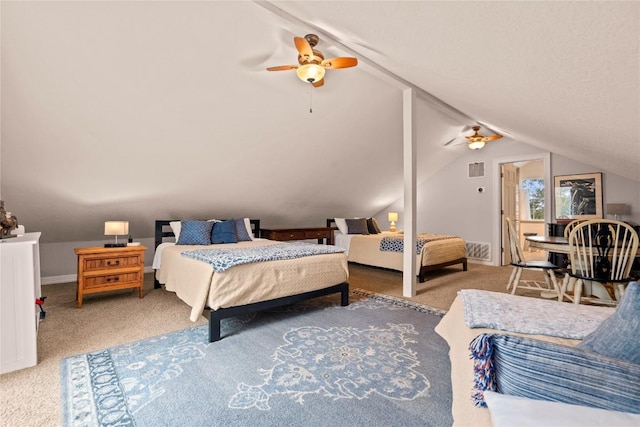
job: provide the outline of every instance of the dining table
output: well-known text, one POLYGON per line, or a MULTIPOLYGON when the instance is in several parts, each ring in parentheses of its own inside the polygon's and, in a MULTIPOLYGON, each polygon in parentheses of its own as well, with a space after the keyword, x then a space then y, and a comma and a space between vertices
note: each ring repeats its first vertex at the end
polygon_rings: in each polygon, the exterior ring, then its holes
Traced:
MULTIPOLYGON (((569 246, 568 241, 565 237, 555 236, 526 236, 526 239, 529 243, 530 247, 551 252, 569 255, 569 246)), ((636 257, 640 257, 640 247, 639 247, 636 254, 636 257)))
MULTIPOLYGON (((534 236, 524 236, 528 242, 530 247, 550 252, 567 255, 570 253, 568 241, 565 237, 557 236, 542 236, 536 235, 534 236)), ((595 292, 597 297, 606 299, 608 294, 596 291, 596 288, 592 288, 592 281, 584 281, 585 290, 585 296, 595 292)), ((640 256, 640 247, 639 247, 636 254, 636 264, 640 256)), ((542 295, 545 297, 551 297, 552 292, 548 292, 549 295, 542 295)))
POLYGON ((540 236, 537 235, 533 236, 524 236, 529 243, 529 247, 552 252, 564 254, 569 254, 569 247, 567 239, 563 237, 557 236, 540 236))

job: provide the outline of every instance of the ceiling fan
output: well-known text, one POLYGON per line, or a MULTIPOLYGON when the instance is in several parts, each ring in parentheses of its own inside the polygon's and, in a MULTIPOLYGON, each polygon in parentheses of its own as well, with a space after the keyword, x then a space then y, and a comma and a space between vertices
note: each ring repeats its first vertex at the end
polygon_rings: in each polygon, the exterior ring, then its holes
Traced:
MULTIPOLYGON (((454 138, 443 144, 443 146, 447 146, 464 137, 469 148, 474 150, 479 149, 484 147, 487 142, 502 138, 503 136, 497 133, 489 136, 485 136, 479 133, 481 126, 477 125, 472 127, 466 126, 462 129, 461 134, 463 134, 468 131, 473 129, 474 133, 471 135, 462 135, 458 137, 454 138)), ((452 145, 457 145, 462 142, 457 143, 452 145)))
POLYGON ((268 67, 267 70, 272 71, 296 70, 298 76, 302 81, 310 83, 315 87, 321 87, 324 83, 325 69, 336 69, 353 67, 358 64, 357 58, 349 57, 339 57, 324 60, 324 55, 319 51, 314 49, 320 38, 314 34, 307 34, 304 38, 300 37, 294 37, 294 42, 299 54, 298 59, 299 65, 287 65, 268 67))

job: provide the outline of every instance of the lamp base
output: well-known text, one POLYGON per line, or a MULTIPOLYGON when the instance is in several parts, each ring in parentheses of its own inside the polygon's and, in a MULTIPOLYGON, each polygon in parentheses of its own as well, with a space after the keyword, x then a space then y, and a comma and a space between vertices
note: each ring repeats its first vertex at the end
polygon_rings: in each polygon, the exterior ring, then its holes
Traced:
POLYGON ((108 243, 104 244, 105 249, 106 248, 119 247, 126 247, 127 245, 127 243, 108 243))

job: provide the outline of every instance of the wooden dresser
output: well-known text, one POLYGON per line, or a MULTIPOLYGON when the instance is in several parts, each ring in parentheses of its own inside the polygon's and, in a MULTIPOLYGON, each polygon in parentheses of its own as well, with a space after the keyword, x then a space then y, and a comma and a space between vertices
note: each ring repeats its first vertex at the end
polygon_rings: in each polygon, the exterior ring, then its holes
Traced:
POLYGON ((261 229, 261 237, 271 240, 282 241, 317 239, 319 243, 323 243, 323 239, 328 244, 333 245, 333 229, 329 227, 305 227, 303 228, 269 229, 261 229))
POLYGON ((111 248, 98 247, 76 248, 75 252, 78 257, 77 292, 77 307, 81 308, 84 294, 94 293, 131 288, 139 288, 139 298, 143 298, 144 264, 144 255, 147 248, 143 246, 128 246, 111 248))

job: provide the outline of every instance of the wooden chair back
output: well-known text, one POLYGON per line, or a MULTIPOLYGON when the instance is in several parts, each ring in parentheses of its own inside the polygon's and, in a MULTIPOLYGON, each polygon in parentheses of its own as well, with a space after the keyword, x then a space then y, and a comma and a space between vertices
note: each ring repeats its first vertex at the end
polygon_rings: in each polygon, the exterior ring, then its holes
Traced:
POLYGON ((566 225, 564 229, 564 239, 568 239, 570 232, 579 224, 585 221, 586 220, 575 219, 577 220, 573 220, 566 225))
POLYGON ((635 230, 629 225, 620 221, 605 219, 595 219, 581 222, 575 226, 568 236, 569 256, 572 276, 587 280, 593 280, 601 283, 620 282, 630 280, 629 276, 632 265, 637 252, 639 238, 635 230))
POLYGON ((519 237, 512 222, 509 218, 506 218, 510 255, 512 265, 521 265, 525 264, 525 259, 524 254, 522 248, 520 244, 519 237))

